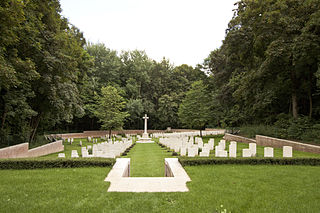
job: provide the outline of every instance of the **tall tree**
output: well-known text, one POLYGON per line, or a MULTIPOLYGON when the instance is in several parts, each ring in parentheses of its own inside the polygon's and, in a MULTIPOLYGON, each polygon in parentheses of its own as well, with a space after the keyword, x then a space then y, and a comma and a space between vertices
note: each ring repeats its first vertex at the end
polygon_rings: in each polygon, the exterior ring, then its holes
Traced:
POLYGON ((192 85, 191 89, 186 93, 186 97, 185 98, 182 102, 179 107, 179 111, 178 113, 180 121, 187 127, 190 128, 195 128, 200 130, 200 134, 202 137, 202 131, 210 120, 210 102, 208 97, 206 88, 202 81, 197 81, 192 84, 192 85))
POLYGON ((110 130, 109 131, 109 137, 111 137, 111 132, 112 130, 122 128, 122 127, 124 123, 124 119, 129 116, 128 112, 123 111, 123 108, 124 110, 126 104, 124 100, 120 95, 118 91, 115 87, 109 86, 105 87, 101 87, 101 94, 98 98, 98 105, 96 110, 95 113, 99 120, 102 124, 102 129, 110 130))

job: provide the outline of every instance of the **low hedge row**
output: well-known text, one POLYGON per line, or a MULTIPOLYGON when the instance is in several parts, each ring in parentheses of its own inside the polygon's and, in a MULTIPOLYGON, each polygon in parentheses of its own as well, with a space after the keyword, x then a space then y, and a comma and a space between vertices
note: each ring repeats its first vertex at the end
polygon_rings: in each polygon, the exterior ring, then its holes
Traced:
POLYGON ((121 156, 127 156, 128 152, 134 147, 136 143, 134 143, 122 153, 121 156))
POLYGON ((115 163, 115 159, 60 159, 49 160, 29 159, 11 159, 9 160, 0 160, 0 169, 34 169, 55 168, 70 168, 91 167, 111 167, 115 163))
POLYGON ((195 158, 179 157, 179 160, 183 167, 184 166, 209 165, 233 164, 238 164, 257 165, 303 165, 320 166, 320 159, 318 158, 249 158, 221 159, 195 158))

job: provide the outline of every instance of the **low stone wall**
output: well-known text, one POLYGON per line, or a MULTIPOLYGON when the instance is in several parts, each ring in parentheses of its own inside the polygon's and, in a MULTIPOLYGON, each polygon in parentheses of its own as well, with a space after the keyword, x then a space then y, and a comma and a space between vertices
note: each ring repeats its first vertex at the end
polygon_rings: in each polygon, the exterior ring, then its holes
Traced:
POLYGON ((318 146, 302 143, 297 142, 293 141, 275 138, 260 135, 256 135, 256 137, 257 145, 264 146, 268 146, 272 147, 281 148, 284 146, 290 146, 295 150, 301 151, 305 152, 318 153, 320 154, 320 146, 318 146))
MULTIPOLYGON (((105 131, 101 130, 102 131, 84 131, 81 133, 74 133, 58 134, 54 135, 54 134, 48 136, 50 136, 55 138, 58 137, 63 139, 72 138, 86 138, 90 136, 91 137, 100 137, 105 136, 109 134, 109 131, 105 131)), ((120 130, 116 131, 112 131, 112 134, 141 134, 145 131, 143 130, 120 130)), ((175 132, 187 132, 198 131, 200 130, 182 129, 173 129, 170 131, 175 132)), ((149 135, 150 134, 155 133, 163 133, 167 131, 165 130, 148 130, 149 135)))
POLYGON ((245 143, 256 143, 256 140, 240 136, 236 135, 232 135, 232 134, 225 133, 224 139, 230 141, 235 141, 245 143))
POLYGON ((29 143, 25 143, 12 146, 6 148, 0 149, 0 158, 21 158, 36 157, 45 155, 62 151, 64 150, 64 146, 62 144, 63 140, 59 140, 59 141, 54 142, 38 147, 29 150, 29 143))
POLYGON ((21 144, 20 144, 4 148, 0 149, 0 158, 21 158, 26 156, 28 152, 29 143, 23 143, 21 144))
POLYGON ((63 141, 61 140, 54 142, 38 147, 34 148, 35 149, 30 149, 28 152, 27 157, 35 157, 47 155, 53 153, 60 152, 64 150, 63 141))

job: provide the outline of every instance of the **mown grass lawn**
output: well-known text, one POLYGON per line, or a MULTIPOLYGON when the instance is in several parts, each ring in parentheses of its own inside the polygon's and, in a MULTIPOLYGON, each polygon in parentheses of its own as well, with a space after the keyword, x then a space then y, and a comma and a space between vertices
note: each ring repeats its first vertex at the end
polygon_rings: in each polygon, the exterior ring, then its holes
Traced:
POLYGON ((130 151, 126 157, 130 158, 130 177, 164 177, 165 170, 164 167, 164 158, 172 157, 172 152, 167 152, 167 149, 161 147, 156 143, 147 143, 145 144, 137 143, 130 151))
POLYGON ((179 193, 124 193, 106 192, 110 184, 104 180, 111 168, 48 169, 32 170, 0 170, 1 181, 0 186, 0 212, 213 212, 224 208, 232 212, 308 212, 319 212, 320 206, 320 168, 309 166, 241 165, 207 165, 205 166, 189 166, 185 168, 192 181, 188 183, 189 192, 179 193))

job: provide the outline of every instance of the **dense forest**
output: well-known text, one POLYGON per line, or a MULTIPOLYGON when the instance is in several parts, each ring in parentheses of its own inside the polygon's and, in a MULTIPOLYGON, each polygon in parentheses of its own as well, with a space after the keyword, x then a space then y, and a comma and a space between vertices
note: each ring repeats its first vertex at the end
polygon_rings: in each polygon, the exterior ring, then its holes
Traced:
POLYGON ((196 128, 217 127, 228 128, 253 126, 255 130, 270 131, 270 135, 305 140, 320 139, 320 0, 247 0, 239 1, 235 6, 234 17, 230 20, 222 46, 218 49, 212 51, 203 63, 194 67, 186 65, 175 66, 166 59, 158 62, 149 58, 145 52, 137 50, 117 52, 100 43, 91 43, 85 39, 81 31, 61 15, 59 0, 28 1, 12 0, 0 1, 0 112, 1 116, 0 145, 4 146, 28 141, 34 143, 39 135, 51 132, 67 132, 114 128, 133 129, 143 129, 142 115, 146 113, 150 116, 149 129, 180 128, 196 128))

